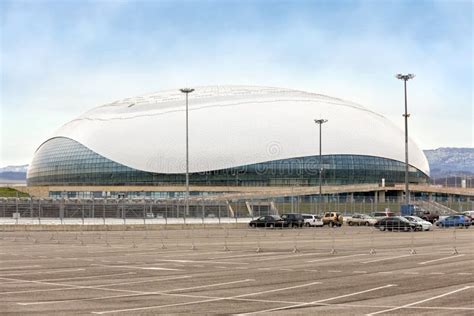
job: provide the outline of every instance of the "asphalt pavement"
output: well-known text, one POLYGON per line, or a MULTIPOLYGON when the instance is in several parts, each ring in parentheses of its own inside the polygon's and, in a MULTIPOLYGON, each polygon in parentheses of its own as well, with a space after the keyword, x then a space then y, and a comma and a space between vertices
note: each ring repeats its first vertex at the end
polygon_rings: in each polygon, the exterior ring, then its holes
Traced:
POLYGON ((369 227, 281 229, 240 229, 224 226, 204 229, 177 229, 68 232, 0 231, 0 313, 7 315, 65 315, 70 314, 91 315, 222 314, 257 315, 468 315, 474 315, 474 229, 437 229, 427 232, 381 232, 369 227))

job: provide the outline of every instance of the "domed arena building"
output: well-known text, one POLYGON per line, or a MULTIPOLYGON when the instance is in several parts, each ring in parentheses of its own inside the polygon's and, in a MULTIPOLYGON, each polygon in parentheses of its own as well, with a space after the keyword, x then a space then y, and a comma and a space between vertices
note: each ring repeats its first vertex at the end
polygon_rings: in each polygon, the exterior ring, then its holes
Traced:
MULTIPOLYGON (((355 103, 319 94, 279 88, 244 86, 208 86, 196 88, 189 96, 189 180, 191 185, 236 187, 249 186, 317 186, 319 182, 319 128, 314 119, 328 119, 322 126, 322 157, 321 164, 323 185, 378 183, 384 178, 386 183, 403 183, 405 174, 403 132, 383 116, 355 103)), ((120 100, 94 108, 59 128, 52 137, 44 141, 36 151, 27 174, 28 186, 169 186, 184 185, 186 168, 186 96, 177 89, 120 100)), ((409 182, 414 183, 426 183, 429 179, 429 166, 424 154, 411 139, 409 145, 409 182)))

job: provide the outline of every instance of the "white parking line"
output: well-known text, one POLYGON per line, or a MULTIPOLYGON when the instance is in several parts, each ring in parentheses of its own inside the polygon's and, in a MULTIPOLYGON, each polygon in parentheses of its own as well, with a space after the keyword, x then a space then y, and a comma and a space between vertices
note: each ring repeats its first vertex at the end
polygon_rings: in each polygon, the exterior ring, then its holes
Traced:
MULTIPOLYGON (((395 308, 399 306, 387 305, 378 305, 362 304, 340 303, 318 303, 314 305, 327 306, 345 307, 368 308, 395 308)), ((434 310, 467 311, 474 311, 474 307, 451 307, 431 306, 411 306, 403 308, 410 310, 434 310)), ((285 302, 280 302, 283 303, 285 302)))
POLYGON ((422 265, 426 264, 443 260, 446 260, 458 258, 466 255, 464 254, 460 254, 458 255, 452 255, 448 257, 445 257, 437 259, 426 261, 419 263, 417 264, 422 265))
MULTIPOLYGON (((243 254, 239 255, 228 256, 218 257, 210 257, 209 259, 215 260, 216 259, 222 260, 226 259, 243 258, 241 259, 248 258, 255 258, 256 254, 243 254)), ((257 255, 259 256, 269 256, 274 255, 279 253, 276 252, 267 252, 265 253, 261 253, 257 255)))
POLYGON ((227 262, 207 260, 189 260, 171 259, 158 259, 157 261, 161 262, 162 261, 167 262, 186 263, 198 263, 217 264, 221 264, 240 265, 247 265, 250 263, 244 262, 227 262))
POLYGON ((283 255, 269 257, 261 258, 254 261, 262 261, 277 260, 287 258, 296 258, 304 256, 310 256, 321 255, 324 253, 307 253, 303 254, 299 254, 283 255))
POLYGON ((59 283, 46 282, 36 281, 24 281, 26 282, 46 285, 50 285, 63 286, 62 288, 44 289, 32 290, 12 291, 8 292, 0 292, 0 295, 29 293, 44 292, 63 291, 67 290, 82 289, 93 289, 109 291, 115 291, 131 293, 147 293, 149 292, 126 290, 115 289, 105 288, 111 286, 124 285, 142 283, 161 281, 174 280, 187 278, 191 278, 193 276, 176 276, 178 277, 156 278, 148 279, 140 281, 134 281, 115 283, 109 284, 105 284, 93 286, 82 286, 69 284, 59 283))
POLYGON ((403 255, 394 257, 384 258, 377 259, 366 261, 361 262, 359 263, 365 264, 370 263, 383 261, 395 259, 400 258, 412 256, 413 255, 409 254, 407 255, 403 255))
MULTIPOLYGON (((166 291, 158 292, 144 292, 131 294, 107 296, 90 298, 76 299, 63 300, 53 301, 27 302, 21 303, 16 303, 19 305, 39 305, 50 304, 71 302, 84 301, 104 300, 105 299, 120 298, 141 296, 156 295, 163 295, 179 291, 189 290, 205 288, 215 287, 223 285, 227 285, 245 282, 249 282, 256 281, 253 279, 247 279, 243 280, 212 284, 192 287, 174 289, 166 291)), ((175 295, 178 296, 186 296, 184 295, 175 295)), ((195 297, 194 295, 190 297, 195 297)))
MULTIPOLYGON (((38 281, 44 281, 42 282, 49 281, 63 281, 76 280, 89 279, 91 278, 96 279, 105 278, 110 276, 117 277, 115 276, 130 275, 135 275, 138 273, 134 272, 127 272, 125 273, 117 273, 113 274, 97 275, 88 276, 76 277, 61 278, 49 279, 45 279, 35 280, 38 281)), ((15 281, 3 282, 0 284, 5 284, 18 283, 20 282, 16 280, 15 281)), ((30 280, 21 280, 24 282, 28 282, 30 280)))
POLYGON ((157 267, 145 267, 126 265, 111 265, 95 264, 90 265, 93 266, 98 266, 112 268, 120 268, 131 269, 150 270, 156 270, 175 271, 182 271, 182 269, 169 268, 157 267))
POLYGON ((118 313, 125 312, 138 311, 163 308, 177 306, 183 306, 197 304, 227 300, 237 299, 249 296, 259 295, 269 293, 288 290, 298 288, 305 287, 317 284, 321 284, 321 282, 313 282, 295 286, 294 286, 263 291, 245 294, 229 297, 218 298, 214 298, 196 301, 183 303, 179 303, 163 305, 159 305, 143 307, 134 308, 117 310, 113 310, 97 312, 91 312, 94 314, 101 314, 118 313))
POLYGON ((412 303, 397 307, 376 312, 368 314, 367 315, 367 316, 371 316, 380 314, 393 311, 398 310, 415 305, 440 298, 446 296, 471 288, 473 288, 470 286, 465 286, 465 287, 442 294, 437 296, 431 297, 430 298, 418 301, 412 303))
POLYGON ((266 313, 283 310, 294 308, 298 308, 304 306, 316 305, 320 303, 341 298, 353 296, 366 293, 395 286, 397 286, 393 284, 389 284, 387 285, 370 289, 353 293, 343 295, 324 299, 307 303, 304 303, 298 304, 282 307, 263 310, 252 312, 240 314, 235 314, 240 316, 245 315, 251 315, 255 314, 266 313))
POLYGON ((334 256, 327 258, 312 260, 306 262, 310 263, 324 261, 334 260, 338 260, 342 258, 346 258, 358 256, 366 256, 366 254, 353 254, 355 255, 339 256, 334 256))
POLYGON ((30 265, 28 266, 20 266, 8 267, 4 267, 0 268, 0 270, 13 270, 22 269, 31 268, 42 267, 39 265, 30 265))
POLYGON ((0 275, 0 279, 1 277, 16 276, 20 276, 34 274, 49 274, 63 272, 83 271, 87 270, 83 268, 79 268, 77 269, 67 269, 48 271, 29 272, 18 273, 12 274, 4 274, 0 275))

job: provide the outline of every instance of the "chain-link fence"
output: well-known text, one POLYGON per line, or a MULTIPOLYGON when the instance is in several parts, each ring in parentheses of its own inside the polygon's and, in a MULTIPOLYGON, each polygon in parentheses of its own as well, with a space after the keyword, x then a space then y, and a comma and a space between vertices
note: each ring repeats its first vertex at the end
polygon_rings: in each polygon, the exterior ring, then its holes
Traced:
MULTIPOLYGON (((143 224, 230 223, 244 223, 250 220, 263 215, 280 215, 286 213, 304 213, 321 215, 330 211, 340 213, 347 218, 355 214, 369 214, 382 211, 391 211, 397 215, 403 202, 397 199, 378 202, 371 199, 355 199, 351 200, 327 199, 320 201, 313 197, 288 197, 264 200, 244 200, 190 199, 188 210, 184 199, 47 199, 25 198, 0 198, 0 222, 6 224, 43 224, 47 223, 76 224, 143 224)), ((425 199, 415 199, 411 201, 424 210, 437 213, 442 216, 474 209, 474 202, 460 199, 441 202, 430 201, 425 199)))

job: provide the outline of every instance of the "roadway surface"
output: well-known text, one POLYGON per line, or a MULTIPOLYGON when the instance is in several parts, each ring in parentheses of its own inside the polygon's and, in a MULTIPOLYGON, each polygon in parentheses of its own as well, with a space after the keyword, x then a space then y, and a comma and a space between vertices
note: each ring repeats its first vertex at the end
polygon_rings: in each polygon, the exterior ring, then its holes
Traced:
POLYGON ((224 228, 135 231, 53 232, 0 232, 0 312, 6 315, 62 315, 66 314, 95 315, 217 314, 268 315, 474 315, 474 229, 436 229, 430 232, 401 233, 395 232, 381 232, 369 227, 343 227, 339 228, 269 229, 242 229, 224 228))

